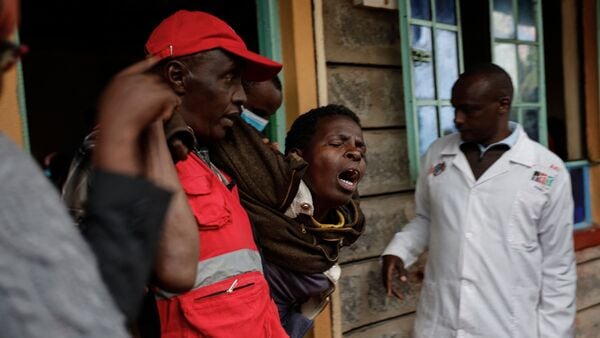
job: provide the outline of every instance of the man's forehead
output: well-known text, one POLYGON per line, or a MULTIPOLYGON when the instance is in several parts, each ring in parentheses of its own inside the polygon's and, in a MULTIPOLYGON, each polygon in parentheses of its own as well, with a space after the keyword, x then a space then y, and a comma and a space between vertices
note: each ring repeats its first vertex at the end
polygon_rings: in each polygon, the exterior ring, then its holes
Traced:
POLYGON ((487 87, 490 83, 491 77, 483 74, 469 74, 471 75, 461 76, 457 82, 457 83, 467 87, 476 85, 477 86, 483 86, 487 87))
POLYGON ((220 49, 212 49, 214 50, 205 51, 194 54, 187 57, 190 57, 195 69, 199 69, 204 68, 214 70, 220 69, 221 70, 227 70, 227 71, 242 67, 243 64, 241 59, 224 51, 220 49))
POLYGON ((238 57, 219 48, 209 50, 200 52, 193 55, 200 60, 216 60, 221 62, 240 63, 241 59, 238 57))
POLYGON ((489 77, 482 75, 471 75, 469 76, 461 77, 454 86, 452 90, 452 97, 455 98, 459 97, 469 99, 477 99, 490 97, 495 96, 494 94, 495 90, 489 77))

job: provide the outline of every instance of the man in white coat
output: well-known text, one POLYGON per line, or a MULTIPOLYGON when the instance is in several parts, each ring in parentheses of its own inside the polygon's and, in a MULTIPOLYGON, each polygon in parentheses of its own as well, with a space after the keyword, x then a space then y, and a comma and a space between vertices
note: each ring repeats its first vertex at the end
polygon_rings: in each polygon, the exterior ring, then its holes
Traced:
POLYGON ((395 235, 383 253, 382 280, 389 295, 403 296, 394 284, 394 278, 406 283, 406 268, 413 264, 421 253, 428 247, 428 257, 414 331, 415 337, 503 337, 572 337, 575 312, 576 271, 572 241, 573 204, 569 174, 561 160, 546 148, 529 139, 521 126, 509 121, 513 88, 509 75, 501 68, 493 64, 484 64, 464 72, 453 86, 451 101, 455 109, 455 123, 459 133, 446 136, 433 143, 424 156, 416 190, 416 217, 395 235))

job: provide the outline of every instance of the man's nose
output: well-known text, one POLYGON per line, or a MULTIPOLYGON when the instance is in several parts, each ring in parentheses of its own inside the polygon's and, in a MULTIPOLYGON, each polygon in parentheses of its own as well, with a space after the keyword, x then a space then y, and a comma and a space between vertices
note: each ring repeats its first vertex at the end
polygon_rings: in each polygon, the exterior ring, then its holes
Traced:
POLYGON ((457 109, 455 110, 454 123, 457 127, 463 124, 465 119, 465 115, 464 114, 460 109, 457 109))
POLYGON ((239 84, 235 84, 234 92, 232 96, 232 102, 237 105, 240 106, 246 103, 247 99, 247 97, 240 80, 239 84))

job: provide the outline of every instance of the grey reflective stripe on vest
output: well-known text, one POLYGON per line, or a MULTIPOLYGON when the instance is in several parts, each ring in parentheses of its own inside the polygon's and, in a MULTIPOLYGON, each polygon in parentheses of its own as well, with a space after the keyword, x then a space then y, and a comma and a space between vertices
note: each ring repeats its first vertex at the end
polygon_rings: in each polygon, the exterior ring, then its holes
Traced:
MULTIPOLYGON (((233 252, 227 253, 198 262, 196 280, 193 289, 210 285, 233 276, 252 271, 262 271, 261 257, 258 251, 249 249, 243 249, 233 252)), ((157 290, 156 295, 163 298, 169 298, 179 295, 174 293, 170 293, 163 290, 157 290)))

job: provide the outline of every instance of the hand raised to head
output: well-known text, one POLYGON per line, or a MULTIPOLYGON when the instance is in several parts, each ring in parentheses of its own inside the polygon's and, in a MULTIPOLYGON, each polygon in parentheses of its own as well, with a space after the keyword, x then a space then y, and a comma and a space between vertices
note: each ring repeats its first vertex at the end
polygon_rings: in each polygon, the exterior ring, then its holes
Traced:
POLYGON ((101 128, 105 130, 114 127, 124 131, 139 132, 155 121, 168 119, 172 114, 175 108, 179 103, 179 98, 159 76, 148 71, 159 61, 154 58, 148 58, 130 66, 113 77, 104 91, 99 104, 99 116, 101 128))
POLYGON ((143 173, 144 164, 142 159, 140 145, 142 132, 156 121, 163 121, 170 118, 179 102, 179 98, 159 76, 148 71, 159 61, 153 58, 149 58, 134 64, 114 76, 104 91, 99 104, 99 121, 100 129, 97 150, 95 154, 95 163, 98 168, 131 175, 139 175, 143 173))

